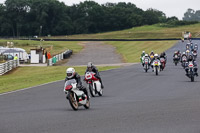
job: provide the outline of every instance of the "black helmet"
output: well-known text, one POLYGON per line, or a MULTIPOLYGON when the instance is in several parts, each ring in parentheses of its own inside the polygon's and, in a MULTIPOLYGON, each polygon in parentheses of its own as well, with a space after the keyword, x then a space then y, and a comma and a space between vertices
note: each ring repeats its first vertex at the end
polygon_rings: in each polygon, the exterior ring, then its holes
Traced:
POLYGON ((189 55, 189 60, 193 60, 193 56, 191 55, 189 55))

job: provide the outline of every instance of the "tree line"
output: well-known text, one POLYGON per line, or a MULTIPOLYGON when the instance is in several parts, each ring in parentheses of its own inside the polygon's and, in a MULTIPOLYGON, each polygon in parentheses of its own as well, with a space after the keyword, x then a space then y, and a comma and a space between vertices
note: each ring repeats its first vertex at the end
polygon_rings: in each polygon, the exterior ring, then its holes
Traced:
POLYGON ((196 11, 190 8, 184 13, 184 15, 183 20, 188 21, 200 21, 200 10, 196 10, 196 11))
POLYGON ((167 18, 165 14, 161 11, 154 9, 149 9, 145 11, 135 6, 135 4, 122 2, 118 3, 107 3, 101 5, 93 1, 87 1, 72 5, 73 6, 68 6, 63 3, 56 0, 6 0, 4 4, 0 4, 0 36, 10 36, 14 37, 25 36, 32 36, 37 35, 41 36, 54 35, 69 35, 76 34, 95 33, 111 31, 120 30, 135 27, 135 26, 150 25, 158 23, 163 23, 168 22, 174 20, 179 20, 175 17, 167 18))

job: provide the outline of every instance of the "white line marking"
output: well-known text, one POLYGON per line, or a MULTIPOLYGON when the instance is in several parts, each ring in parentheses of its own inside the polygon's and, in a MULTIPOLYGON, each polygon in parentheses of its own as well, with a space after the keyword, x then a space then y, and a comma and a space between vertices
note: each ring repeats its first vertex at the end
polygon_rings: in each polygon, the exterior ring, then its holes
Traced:
POLYGON ((32 88, 34 88, 46 85, 53 83, 60 82, 61 81, 65 81, 63 80, 59 80, 51 82, 50 82, 39 85, 31 87, 26 88, 13 91, 7 92, 0 94, 0 96, 9 94, 21 91, 28 90, 32 88))
MULTIPOLYGON (((18 92, 31 89, 32 88, 34 88, 46 85, 53 83, 60 82, 60 81, 64 81, 64 78, 63 80, 59 80, 51 82, 46 83, 39 85, 31 87, 26 88, 13 91, 7 92, 0 94, 0 96, 1 96, 14 93, 17 92, 18 92)), ((138 64, 140 63, 130 63, 131 64, 133 65, 138 64)), ((115 69, 114 67, 113 69, 105 70, 103 71, 107 71, 115 69)), ((123 63, 125 64, 129 64, 129 63, 123 63)), ((102 71, 101 71, 99 72, 104 72, 102 71)))

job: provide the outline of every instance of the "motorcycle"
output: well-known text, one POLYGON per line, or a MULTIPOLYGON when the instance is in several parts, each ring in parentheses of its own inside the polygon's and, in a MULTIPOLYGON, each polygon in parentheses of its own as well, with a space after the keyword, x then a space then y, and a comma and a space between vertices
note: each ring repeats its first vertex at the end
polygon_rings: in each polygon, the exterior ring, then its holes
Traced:
POLYGON ((189 62, 188 68, 189 66, 188 72, 188 76, 191 80, 191 82, 194 82, 194 77, 195 75, 194 70, 194 66, 192 62, 189 62))
POLYGON ((175 55, 173 60, 174 60, 175 65, 176 67, 179 62, 180 58, 179 59, 178 55, 175 55))
POLYGON ((101 96, 103 95, 103 89, 101 88, 101 84, 98 78, 95 77, 95 73, 91 72, 87 72, 85 75, 85 80, 88 86, 86 87, 89 88, 92 98, 93 96, 94 98, 97 93, 100 97, 101 96))
POLYGON ((150 60, 147 58, 145 58, 143 63, 144 65, 144 69, 146 73, 149 69, 149 64, 150 60))
POLYGON ((71 106, 73 110, 76 110, 74 111, 78 110, 79 105, 80 106, 84 106, 87 110, 88 109, 90 108, 90 104, 89 97, 87 97, 87 95, 82 91, 77 88, 77 84, 75 79, 70 79, 72 80, 68 80, 65 82, 64 89, 65 94, 67 94, 66 98, 68 99, 71 106))
POLYGON ((161 66, 161 70, 163 71, 165 67, 166 62, 164 58, 160 58, 161 66))
POLYGON ((154 60, 152 64, 153 66, 153 71, 154 71, 157 76, 160 71, 160 66, 161 64, 159 60, 154 60))
POLYGON ((182 58, 182 66, 185 70, 187 59, 187 58, 188 57, 184 56, 182 58))
POLYGON ((193 55, 195 61, 197 57, 197 52, 194 52, 192 53, 193 55))

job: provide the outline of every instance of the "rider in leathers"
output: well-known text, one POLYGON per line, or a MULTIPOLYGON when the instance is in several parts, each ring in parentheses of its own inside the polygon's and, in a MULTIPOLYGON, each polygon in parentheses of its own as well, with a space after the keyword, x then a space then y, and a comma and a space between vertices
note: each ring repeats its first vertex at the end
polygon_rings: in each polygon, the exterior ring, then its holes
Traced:
POLYGON ((183 58, 187 59, 187 56, 185 52, 184 51, 181 57, 181 63, 183 60, 183 58))
POLYGON ((85 88, 82 84, 80 75, 76 72, 75 73, 75 69, 73 68, 68 68, 66 71, 67 77, 66 75, 65 82, 68 80, 75 79, 77 83, 77 88, 78 88, 84 92, 87 96, 88 99, 89 97, 86 87, 85 88))
POLYGON ((194 60, 192 55, 189 55, 189 57, 187 61, 187 65, 186 66, 188 67, 185 68, 186 74, 187 77, 188 75, 188 74, 189 66, 188 68, 189 62, 192 62, 194 66, 194 71, 196 76, 198 76, 197 70, 198 70, 196 61, 194 60))
POLYGON ((147 54, 145 54, 144 60, 142 64, 144 67, 144 63, 145 59, 148 59, 148 68, 150 66, 151 60, 149 55, 147 54))
POLYGON ((101 77, 100 76, 98 69, 94 66, 92 62, 89 62, 87 66, 86 72, 85 73, 89 71, 90 72, 94 72, 95 73, 95 77, 98 78, 101 84, 101 88, 103 89, 104 88, 101 77))

